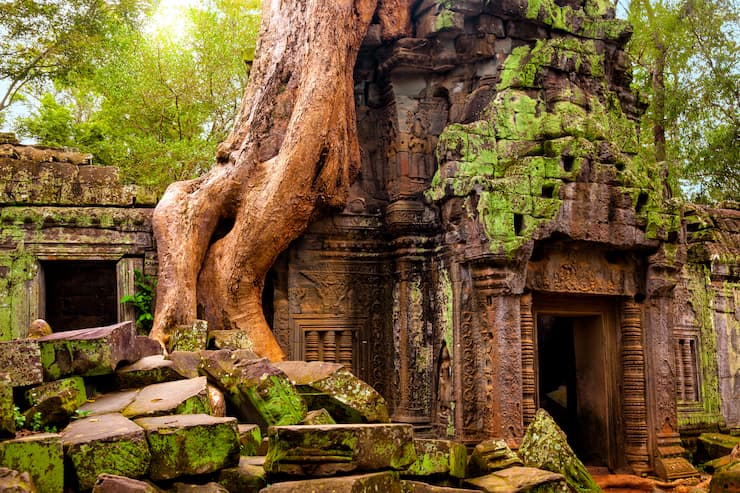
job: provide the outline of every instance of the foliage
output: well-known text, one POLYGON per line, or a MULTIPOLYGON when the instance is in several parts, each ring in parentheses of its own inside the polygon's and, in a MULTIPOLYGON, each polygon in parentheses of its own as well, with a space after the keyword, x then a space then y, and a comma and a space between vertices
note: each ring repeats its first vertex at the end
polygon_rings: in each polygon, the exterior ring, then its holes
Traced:
POLYGON ((144 333, 148 333, 151 329, 154 318, 154 297, 156 286, 156 279, 150 276, 143 274, 140 270, 135 270, 135 281, 136 291, 134 295, 127 295, 121 298, 120 303, 131 303, 135 308, 137 317, 136 322, 137 327, 144 333))
POLYGON ((24 427, 26 422, 26 419, 24 414, 20 412, 20 408, 18 406, 14 406, 13 409, 13 413, 14 421, 16 429, 20 429, 24 427))
POLYGON ((233 123, 248 76, 249 63, 253 57, 259 19, 259 0, 212 0, 188 9, 184 25, 177 28, 155 30, 153 16, 143 30, 130 27, 118 29, 98 67, 93 74, 76 74, 63 86, 57 85, 52 93, 40 97, 37 110, 30 116, 17 120, 16 129, 20 134, 33 137, 43 144, 68 145, 93 154, 97 164, 118 165, 125 180, 164 189, 171 181, 194 178, 212 166, 217 144, 225 138, 233 123))
POLYGON ((634 27, 634 35, 628 48, 636 65, 634 72, 634 85, 648 100, 649 106, 644 118, 642 135, 645 148, 653 151, 658 159, 662 159, 656 135, 662 130, 665 137, 665 158, 676 165, 673 171, 678 173, 690 198, 701 201, 738 200, 740 196, 740 58, 738 43, 740 36, 740 11, 735 0, 635 0, 630 3, 629 18, 634 27))
POLYGON ((49 81, 58 81, 63 83, 76 74, 90 74, 105 51, 112 36, 120 26, 135 24, 144 6, 140 0, 119 0, 112 2, 101 0, 12 0, 3 2, 0 11, 0 81, 4 82, 0 91, 0 113, 19 99, 25 86, 40 86, 49 81))

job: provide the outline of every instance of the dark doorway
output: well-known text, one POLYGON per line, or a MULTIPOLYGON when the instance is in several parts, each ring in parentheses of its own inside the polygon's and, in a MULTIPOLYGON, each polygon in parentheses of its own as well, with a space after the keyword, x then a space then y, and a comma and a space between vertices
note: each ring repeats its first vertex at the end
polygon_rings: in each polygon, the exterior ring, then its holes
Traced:
POLYGON ((537 322, 538 372, 538 391, 539 405, 551 415, 567 435, 569 444, 584 463, 595 466, 609 466, 609 448, 607 411, 608 407, 607 394, 605 340, 603 318, 599 315, 564 316, 558 315, 538 314, 537 322))
POLYGON ((54 332, 111 325, 117 322, 116 262, 96 261, 51 261, 42 263, 45 285, 45 317, 54 332))

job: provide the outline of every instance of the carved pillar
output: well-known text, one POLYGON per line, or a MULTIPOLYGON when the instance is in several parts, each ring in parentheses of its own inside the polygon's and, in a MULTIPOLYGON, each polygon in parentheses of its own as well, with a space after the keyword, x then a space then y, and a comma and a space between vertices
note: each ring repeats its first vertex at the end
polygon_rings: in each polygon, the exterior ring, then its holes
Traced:
MULTIPOLYGON (((691 349, 689 345, 682 351, 681 358, 677 360, 675 356, 673 326, 673 291, 676 284, 677 271, 669 266, 654 263, 648 270, 648 298, 646 304, 647 347, 649 375, 648 398, 650 414, 649 419, 650 429, 653 446, 654 468, 656 473, 665 480, 672 480, 697 475, 698 471, 683 457, 688 454, 681 444, 678 425, 677 396, 677 378, 680 373, 676 366, 681 364, 684 378, 693 374, 690 368, 683 368, 683 364, 690 365, 691 349)), ((689 390, 693 392, 693 385, 689 384, 689 390)))
POLYGON ((522 411, 523 423, 525 428, 533 421, 536 410, 536 395, 535 372, 534 323, 532 309, 532 297, 531 293, 524 293, 520 299, 520 315, 522 366, 522 411))
POLYGON ((523 436, 523 422, 521 402, 523 393, 522 378, 522 343, 520 333, 520 296, 512 293, 507 281, 511 273, 499 268, 487 266, 477 266, 473 272, 474 289, 477 302, 481 336, 481 344, 477 351, 482 355, 482 369, 483 373, 480 385, 480 394, 483 399, 480 407, 483 414, 482 430, 486 436, 504 438, 512 445, 519 445, 523 436))
POLYGON ((625 433, 626 459, 636 474, 646 473, 650 471, 648 449, 647 451, 648 437, 646 403, 646 394, 645 365, 640 305, 632 300, 622 302, 621 314, 623 385, 623 410, 625 433))

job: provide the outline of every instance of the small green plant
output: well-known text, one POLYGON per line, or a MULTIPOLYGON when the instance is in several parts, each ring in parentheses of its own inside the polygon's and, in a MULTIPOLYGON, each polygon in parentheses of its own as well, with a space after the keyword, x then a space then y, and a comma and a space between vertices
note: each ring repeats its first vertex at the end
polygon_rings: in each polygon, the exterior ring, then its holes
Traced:
POLYGON ((43 428, 43 421, 41 412, 37 412, 32 415, 28 428, 32 431, 41 431, 43 428))
POLYGON ((71 417, 72 420, 82 419, 88 417, 91 413, 91 411, 87 410, 77 409, 73 415, 71 417))
POLYGON ((156 287, 156 279, 150 276, 144 274, 138 270, 134 270, 135 278, 136 293, 132 295, 127 295, 121 298, 120 303, 131 303, 135 308, 137 317, 136 322, 137 328, 144 333, 148 333, 151 329, 154 318, 153 314, 154 304, 154 295, 156 287))
POLYGON ((16 429, 20 429, 24 427, 25 425, 26 420, 25 415, 20 412, 20 408, 18 406, 14 406, 13 410, 14 416, 14 420, 16 429))

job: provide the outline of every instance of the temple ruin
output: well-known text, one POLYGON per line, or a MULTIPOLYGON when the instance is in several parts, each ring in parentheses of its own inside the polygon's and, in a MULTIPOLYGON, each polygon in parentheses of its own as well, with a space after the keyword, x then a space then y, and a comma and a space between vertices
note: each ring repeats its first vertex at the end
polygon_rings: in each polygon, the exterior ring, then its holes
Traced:
MULTIPOLYGON (((740 204, 714 208, 681 203, 664 164, 651 162, 639 153, 635 122, 645 104, 629 90, 630 64, 623 48, 632 31, 606 3, 595 0, 461 1, 424 0, 415 4, 412 37, 384 41, 377 24, 371 26, 355 70, 358 123, 363 163, 344 210, 324 215, 275 263, 264 293, 265 313, 289 359, 343 363, 388 399, 394 421, 413 424, 418 433, 473 444, 494 436, 516 447, 540 406, 554 416, 586 464, 676 479, 696 472, 686 459, 694 437, 706 430, 740 431, 740 204)), ((120 185, 113 169, 93 166, 61 151, 19 145, 7 139, 0 149, 0 330, 5 339, 24 336, 30 320, 48 317, 54 330, 83 327, 88 321, 65 319, 64 306, 78 312, 92 295, 112 322, 132 317, 116 300, 132 290, 133 269, 156 273, 155 251, 148 221, 156 197, 142 188, 120 185)))

